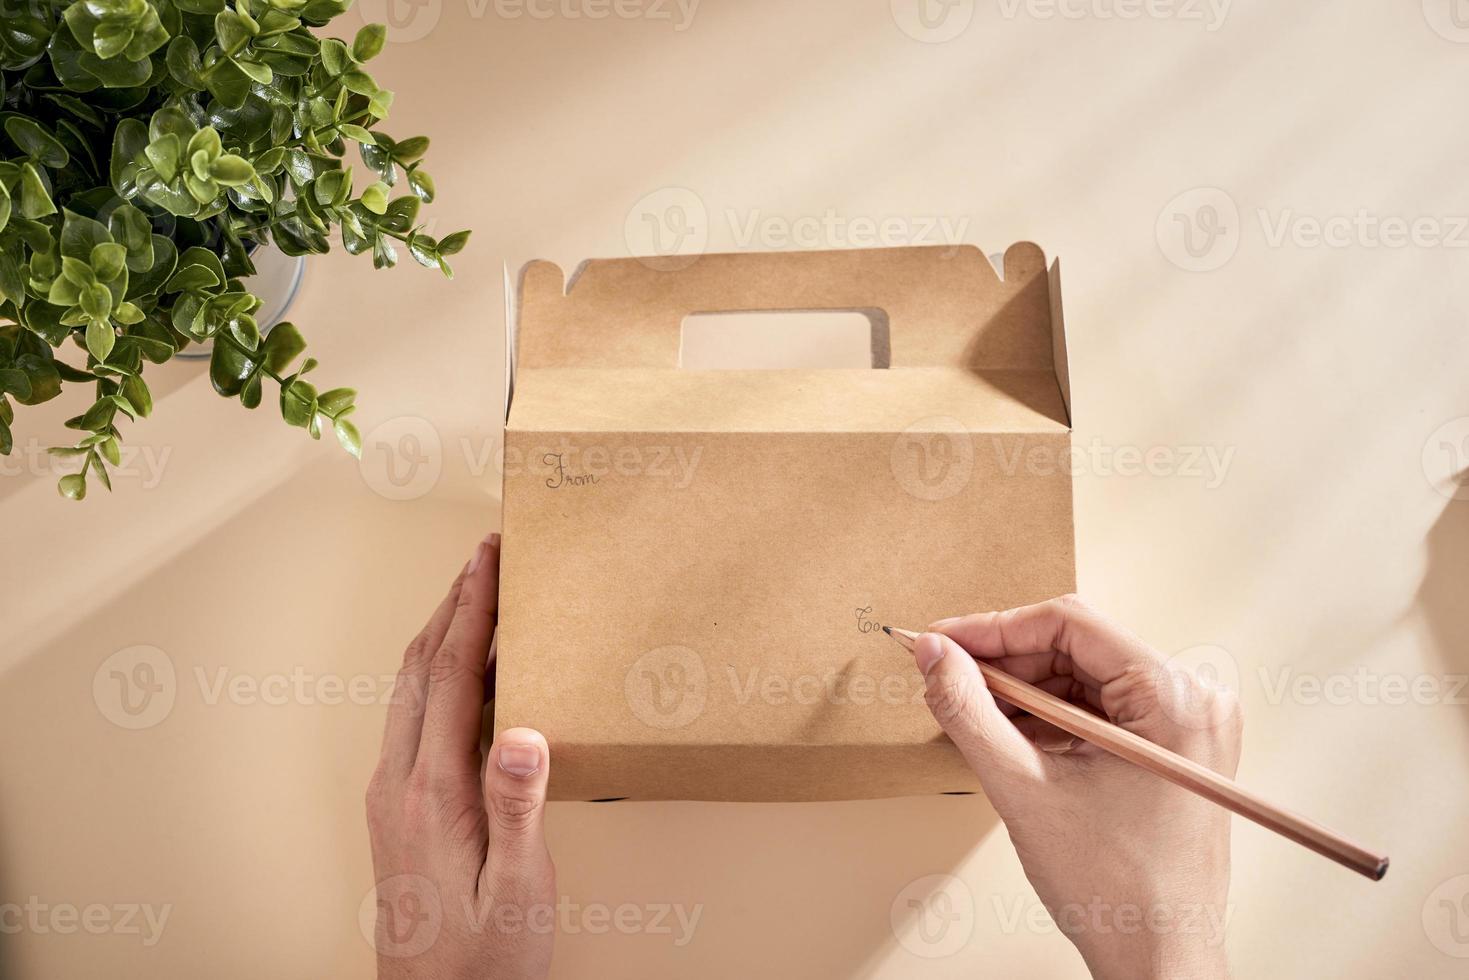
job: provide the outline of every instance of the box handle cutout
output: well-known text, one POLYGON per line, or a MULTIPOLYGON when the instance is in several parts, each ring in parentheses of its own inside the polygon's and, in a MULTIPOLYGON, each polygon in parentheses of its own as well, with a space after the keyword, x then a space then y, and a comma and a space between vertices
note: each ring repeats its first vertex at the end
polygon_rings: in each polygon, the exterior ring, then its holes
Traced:
POLYGON ((857 309, 785 310, 752 310, 691 313, 682 319, 678 367, 691 370, 889 369, 891 360, 889 321, 882 309, 857 309))

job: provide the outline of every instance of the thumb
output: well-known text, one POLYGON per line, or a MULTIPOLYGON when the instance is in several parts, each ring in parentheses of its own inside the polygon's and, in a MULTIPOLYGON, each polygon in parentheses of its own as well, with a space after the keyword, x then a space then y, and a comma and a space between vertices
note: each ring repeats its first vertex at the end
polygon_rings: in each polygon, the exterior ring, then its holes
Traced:
POLYGON ((916 640, 913 652, 916 664, 925 677, 926 701, 937 721, 985 785, 991 778, 1040 778, 1045 761, 1039 749, 1018 730, 997 705, 973 657, 946 635, 925 632, 916 640))
POLYGON ((539 732, 526 728, 510 728, 501 733, 492 746, 485 764, 484 785, 485 806, 491 829, 488 866, 492 873, 504 871, 518 877, 529 875, 543 867, 549 870, 550 862, 544 839, 543 820, 549 773, 549 749, 545 739, 539 732))

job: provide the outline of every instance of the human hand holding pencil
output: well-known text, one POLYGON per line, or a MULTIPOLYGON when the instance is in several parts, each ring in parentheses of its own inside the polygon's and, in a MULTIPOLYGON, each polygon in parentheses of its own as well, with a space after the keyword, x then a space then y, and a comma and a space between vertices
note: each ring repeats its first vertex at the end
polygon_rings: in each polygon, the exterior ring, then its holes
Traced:
POLYGON ((1206 980, 1228 976, 1223 940, 1230 867, 1230 813, 1208 801, 993 697, 976 662, 976 657, 1053 695, 1089 707, 1127 730, 1224 775, 1233 776, 1239 760, 1242 731, 1240 708, 1232 693, 1165 670, 1163 655, 1070 595, 1031 606, 940 621, 915 640, 912 654, 926 679, 929 707, 977 774, 986 794, 1004 822, 1029 880, 1060 929, 1074 942, 1095 978, 1191 977, 1206 980))

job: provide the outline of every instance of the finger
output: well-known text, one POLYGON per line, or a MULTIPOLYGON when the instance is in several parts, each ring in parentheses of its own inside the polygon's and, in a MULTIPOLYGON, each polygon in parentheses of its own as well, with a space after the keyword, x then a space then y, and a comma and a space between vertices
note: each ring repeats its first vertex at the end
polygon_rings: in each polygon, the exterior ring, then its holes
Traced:
POLYGON ((528 728, 510 728, 501 733, 491 748, 484 770, 484 801, 492 829, 487 870, 494 882, 536 880, 551 866, 544 838, 543 820, 549 775, 550 757, 548 745, 540 733, 528 728))
POLYGON ((976 657, 986 658, 1058 652, 1072 659, 1074 672, 1082 672, 1103 687, 1129 672, 1154 671, 1164 662, 1162 656, 1133 634, 1108 619, 1075 596, 1066 596, 1036 604, 1007 610, 970 615, 936 625, 938 629, 976 657))
POLYGON ((1170 668, 1165 656, 1073 595, 1005 611, 978 614, 943 623, 942 631, 979 657, 1019 656, 1052 650, 1071 659, 1071 672, 1085 682, 1093 679, 1100 687, 1087 693, 1086 703, 1100 707, 1110 720, 1151 740, 1193 756, 1209 749, 1212 736, 1239 724, 1234 699, 1204 689, 1191 674, 1170 668))
POLYGON ((433 654, 439 647, 451 621, 465 576, 466 564, 424 627, 406 649, 402 665, 394 683, 387 715, 380 764, 384 769, 399 774, 406 773, 412 767, 420 742, 429 666, 433 654))
POLYGON ((480 738, 484 701, 484 680, 498 599, 499 534, 492 534, 480 543, 471 561, 453 613, 452 620, 430 662, 427 699, 416 765, 440 775, 458 775, 478 772, 480 760, 480 738))
MULTIPOLYGON (((1053 676, 1031 683, 1037 688, 1064 700, 1074 700, 1077 693, 1077 686, 1073 678, 1066 676, 1053 676)), ((1007 702, 1002 698, 996 698, 996 702, 1006 716, 1013 719, 1017 716, 1026 714, 1025 710, 1017 707, 1007 702)))
POLYGON ((997 778, 1039 778, 1043 771, 1041 754, 1001 712, 974 660, 949 637, 936 633, 923 633, 914 645, 915 662, 925 677, 927 703, 939 724, 961 752, 982 783, 997 778))

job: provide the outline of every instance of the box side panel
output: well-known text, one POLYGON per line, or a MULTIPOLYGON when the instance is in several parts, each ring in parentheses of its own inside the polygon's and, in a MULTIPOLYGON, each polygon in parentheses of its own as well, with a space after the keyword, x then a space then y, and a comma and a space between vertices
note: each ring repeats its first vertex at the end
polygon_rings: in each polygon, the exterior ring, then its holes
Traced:
POLYGON ((936 744, 868 746, 800 746, 562 745, 554 747, 549 796, 558 800, 692 800, 722 802, 805 802, 982 792, 977 779, 953 744, 944 739, 936 744))
POLYGON ((962 427, 972 432, 1064 432, 1070 424, 1055 376, 1049 371, 975 371, 959 368, 751 370, 676 370, 544 368, 524 370, 518 374, 509 428, 554 434, 573 430, 587 432, 867 432, 888 433, 962 427))
POLYGON ((496 727, 533 725, 552 741, 558 792, 572 798, 835 799, 955 790, 955 755, 923 703, 923 684, 907 653, 880 632, 880 624, 918 627, 943 616, 1032 602, 1075 588, 1068 433, 975 433, 924 426, 903 433, 508 433, 496 727), (759 761, 769 758, 807 774, 795 781, 759 761), (879 762, 892 750, 901 767, 879 762))

